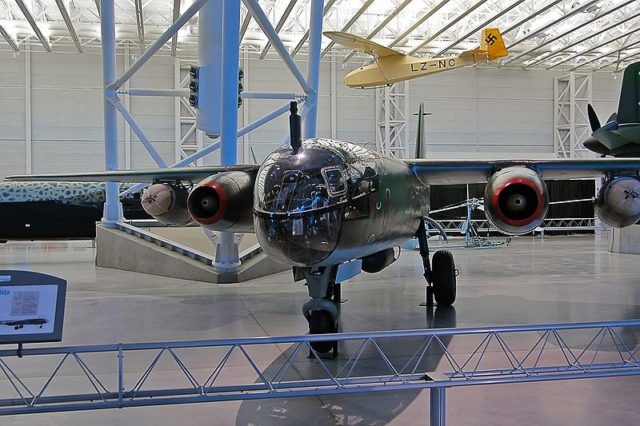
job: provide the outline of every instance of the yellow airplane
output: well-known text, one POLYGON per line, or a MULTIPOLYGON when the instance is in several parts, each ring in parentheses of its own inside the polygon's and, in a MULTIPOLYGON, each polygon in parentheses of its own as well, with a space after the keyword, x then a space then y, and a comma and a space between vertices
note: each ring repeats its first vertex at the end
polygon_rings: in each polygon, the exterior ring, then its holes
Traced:
POLYGON ((498 28, 485 28, 481 34, 481 45, 476 49, 466 51, 457 56, 438 58, 428 58, 409 56, 390 48, 383 46, 364 38, 352 34, 341 32, 324 32, 325 36, 346 47, 375 56, 375 64, 364 66, 353 71, 345 77, 345 83, 348 87, 363 88, 386 85, 423 76, 479 63, 483 63, 507 56, 508 52, 498 28))

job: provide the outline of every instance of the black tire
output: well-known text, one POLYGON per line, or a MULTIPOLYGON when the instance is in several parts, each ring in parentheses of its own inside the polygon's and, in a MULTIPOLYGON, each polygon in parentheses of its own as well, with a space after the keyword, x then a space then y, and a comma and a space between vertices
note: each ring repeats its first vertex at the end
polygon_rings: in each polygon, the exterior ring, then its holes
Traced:
POLYGON ((455 302, 456 296, 456 272, 454 259, 452 253, 446 250, 439 250, 433 255, 432 262, 432 271, 433 293, 437 304, 443 306, 450 306, 455 302))
MULTIPOLYGON (((309 320, 309 334, 324 334, 337 332, 336 326, 332 315, 328 311, 322 310, 315 310, 311 312, 309 320)), ((320 353, 329 353, 334 347, 336 342, 332 341, 324 341, 322 342, 312 342, 311 345, 314 350, 320 353)))

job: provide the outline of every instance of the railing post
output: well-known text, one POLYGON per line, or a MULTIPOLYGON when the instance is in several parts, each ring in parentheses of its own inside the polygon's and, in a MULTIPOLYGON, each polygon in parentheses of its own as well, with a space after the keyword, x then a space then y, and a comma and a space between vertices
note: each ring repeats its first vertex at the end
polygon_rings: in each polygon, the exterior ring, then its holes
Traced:
POLYGON ((445 421, 446 410, 445 387, 435 387, 430 389, 430 426, 444 426, 446 422, 445 421))

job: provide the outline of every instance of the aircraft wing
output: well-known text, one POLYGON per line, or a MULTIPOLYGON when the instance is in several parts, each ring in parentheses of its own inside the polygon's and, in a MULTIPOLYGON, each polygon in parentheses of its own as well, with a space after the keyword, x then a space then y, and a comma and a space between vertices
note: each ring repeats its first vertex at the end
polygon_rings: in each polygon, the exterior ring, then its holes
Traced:
POLYGON ((640 159, 605 158, 607 159, 563 159, 541 160, 494 160, 490 161, 472 160, 428 160, 420 159, 404 160, 418 176, 424 184, 435 185, 440 185, 474 183, 486 183, 491 174, 504 168, 518 166, 527 167, 537 172, 544 180, 558 180, 601 177, 608 173, 619 175, 637 175, 640 171, 640 159))
POLYGON ((372 55, 379 57, 393 56, 394 55, 404 56, 404 54, 391 48, 386 47, 367 39, 345 32, 330 31, 322 33, 335 42, 346 47, 372 55))
POLYGON ((173 168, 166 168, 142 170, 119 170, 100 172, 47 174, 21 175, 7 176, 5 179, 15 181, 49 181, 72 182, 118 182, 141 183, 148 183, 156 181, 188 181, 197 182, 207 177, 218 173, 230 171, 257 171, 259 165, 235 165, 233 166, 195 167, 173 168))

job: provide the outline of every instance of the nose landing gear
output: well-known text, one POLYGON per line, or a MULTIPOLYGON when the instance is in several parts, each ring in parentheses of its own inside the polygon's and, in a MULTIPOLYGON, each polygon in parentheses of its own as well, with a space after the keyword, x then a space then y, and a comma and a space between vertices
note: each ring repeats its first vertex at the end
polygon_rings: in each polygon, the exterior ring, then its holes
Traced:
POLYGON ((429 250, 425 222, 422 218, 416 235, 419 243, 419 251, 422 258, 424 270, 424 277, 427 282, 426 295, 426 306, 433 306, 433 299, 435 298, 436 303, 441 306, 449 306, 453 304, 456 298, 456 281, 457 273, 453 256, 448 250, 439 250, 433 255, 432 264, 429 260, 429 250))
MULTIPOLYGON (((335 283, 337 267, 304 268, 303 272, 311 299, 304 304, 302 310, 305 317, 309 323, 309 334, 319 334, 336 333, 338 330, 338 323, 339 311, 335 304, 340 302, 340 284, 335 283)), ((317 352, 323 354, 331 352, 334 359, 337 355, 337 341, 323 341, 311 343, 312 348, 317 352)))

